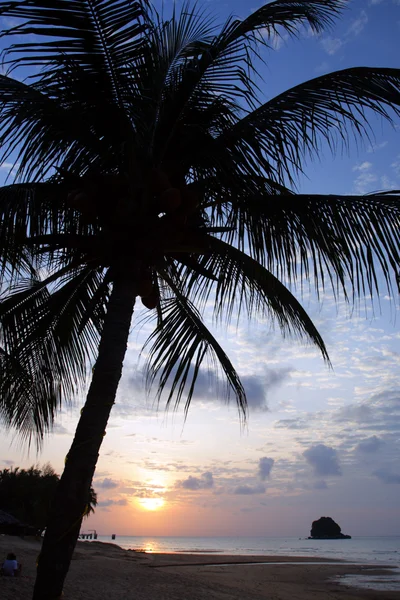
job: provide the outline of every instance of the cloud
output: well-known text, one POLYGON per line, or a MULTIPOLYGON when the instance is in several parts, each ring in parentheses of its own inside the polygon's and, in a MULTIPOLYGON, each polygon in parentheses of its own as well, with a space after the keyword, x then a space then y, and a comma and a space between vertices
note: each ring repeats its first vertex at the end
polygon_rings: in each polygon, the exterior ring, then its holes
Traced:
MULTIPOLYGON (((255 411, 268 411, 267 399, 268 393, 282 384, 289 376, 292 370, 291 368, 266 368, 262 374, 258 375, 245 375, 240 377, 242 383, 245 390, 249 409, 255 411)), ((226 397, 223 393, 218 393, 226 388, 226 383, 215 372, 201 368, 198 372, 194 391, 193 400, 195 401, 219 403, 224 402, 226 397)), ((136 386, 137 377, 143 377, 139 373, 131 378, 132 385, 136 386)), ((194 370, 193 366, 191 366, 188 378, 189 384, 194 370)), ((170 390, 171 381, 168 381, 165 390, 167 394, 170 390)), ((190 386, 186 384, 186 390, 190 386)), ((174 376, 174 370, 171 375, 174 376)))
POLYGON ((353 171, 357 171, 360 173, 353 183, 355 193, 360 194, 364 194, 371 191, 371 186, 378 181, 378 176, 374 173, 371 170, 373 166, 369 161, 365 161, 361 164, 353 166, 353 171))
POLYGON ((325 37, 327 38, 325 38, 321 40, 321 44, 326 52, 330 55, 334 55, 343 46, 345 42, 339 38, 325 37))
POLYGON ((199 477, 190 476, 184 480, 180 480, 176 483, 176 487, 189 490, 195 491, 205 489, 211 489, 214 485, 214 481, 213 476, 211 472, 205 472, 199 477))
POLYGON ((368 161, 364 161, 364 162, 358 165, 356 165, 353 167, 353 171, 359 171, 363 172, 367 170, 370 170, 373 165, 369 162, 368 161))
POLYGON ((106 499, 108 500, 99 501, 97 505, 100 508, 106 508, 112 506, 126 506, 128 503, 127 499, 121 499, 117 500, 111 499, 106 499))
POLYGON ((374 453, 385 443, 381 439, 374 435, 374 436, 365 439, 360 441, 357 445, 356 450, 363 453, 374 453))
POLYGON ((264 481, 268 478, 269 478, 272 468, 275 462, 273 458, 263 457, 259 459, 258 470, 258 474, 261 480, 264 481))
POLYGON ((98 480, 100 481, 95 480, 95 485, 97 488, 108 489, 112 489, 118 487, 119 484, 111 479, 112 478, 105 478, 102 480, 98 480))
POLYGON ((0 164, 0 169, 7 171, 7 177, 9 174, 14 175, 16 174, 18 169, 20 165, 19 163, 4 162, 0 164))
POLYGON ((359 35, 364 29, 368 22, 368 16, 365 10, 362 10, 359 15, 350 25, 343 38, 334 38, 330 36, 326 37, 321 40, 321 44, 324 50, 330 55, 334 55, 342 48, 353 38, 359 35))
POLYGON ((352 22, 348 30, 346 35, 349 36, 353 36, 351 35, 357 36, 361 33, 367 24, 368 22, 368 16, 364 9, 360 13, 359 17, 352 22))
POLYGON ((252 486, 246 485, 242 485, 235 488, 233 492, 236 495, 249 495, 264 494, 266 490, 265 486, 261 484, 257 484, 259 485, 252 486))
POLYGON ((373 410, 371 405, 367 404, 354 404, 339 409, 334 417, 336 421, 344 423, 350 421, 358 423, 367 423, 373 420, 373 410))
POLYGON ((336 450, 323 444, 319 444, 312 446, 307 450, 302 453, 310 466, 314 469, 314 473, 319 476, 337 475, 341 475, 341 472, 338 458, 336 450))
POLYGON ((297 419, 285 419, 277 421, 274 425, 275 428, 280 429, 295 429, 297 430, 308 429, 310 425, 304 420, 296 418, 297 419))
MULTIPOLYGON (((0 169, 4 169, 9 171, 10 170, 14 167, 14 163, 8 162, 4 162, 0 164, 0 169)), ((18 166, 17 164, 16 166, 18 166)))
POLYGON ((394 170, 396 174, 396 175, 400 176, 400 155, 398 155, 396 160, 391 164, 391 166, 394 170))
POLYGON ((369 145, 367 149, 367 153, 372 153, 382 149, 387 146, 388 142, 389 141, 384 141, 382 142, 377 144, 373 144, 369 145))
POLYGON ((67 429, 62 425, 58 423, 55 423, 52 428, 52 433, 59 435, 65 435, 69 433, 67 429))
POLYGON ((322 61, 322 62, 314 68, 315 72, 319 73, 323 72, 327 72, 329 69, 329 63, 326 61, 322 61))
POLYGON ((267 39, 267 43, 273 50, 279 51, 284 44, 289 38, 289 34, 282 28, 279 30, 273 30, 269 28, 263 28, 260 32, 263 38, 267 39))
POLYGON ((320 490, 324 490, 328 488, 326 481, 322 480, 318 480, 313 483, 313 489, 320 490))
POLYGON ((382 483, 387 484, 400 484, 400 474, 394 474, 388 470, 383 468, 374 471, 372 474, 378 478, 382 483))

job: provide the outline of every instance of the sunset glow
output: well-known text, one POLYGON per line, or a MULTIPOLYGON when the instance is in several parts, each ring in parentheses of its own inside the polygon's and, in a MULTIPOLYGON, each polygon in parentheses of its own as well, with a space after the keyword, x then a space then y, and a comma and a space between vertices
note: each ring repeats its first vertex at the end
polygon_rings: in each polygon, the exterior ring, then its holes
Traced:
POLYGON ((165 502, 164 499, 160 498, 142 498, 138 500, 138 501, 141 507, 142 507, 147 510, 151 511, 155 511, 160 509, 164 506, 165 502))

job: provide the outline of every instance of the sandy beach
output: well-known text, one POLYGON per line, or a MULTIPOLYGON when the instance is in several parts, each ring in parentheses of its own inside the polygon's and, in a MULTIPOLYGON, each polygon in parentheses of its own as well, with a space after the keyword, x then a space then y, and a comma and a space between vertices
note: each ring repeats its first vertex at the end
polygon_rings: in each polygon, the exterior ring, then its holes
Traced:
MULTIPOLYGON (((98 542, 78 542, 64 590, 65 600, 248 600, 396 600, 400 592, 356 588, 338 583, 332 579, 349 575, 362 575, 372 579, 377 575, 394 572, 369 566, 357 566, 346 563, 334 564, 327 560, 317 564, 306 564, 311 558, 294 557, 214 556, 207 555, 149 554, 124 550, 115 545, 98 542), (276 564, 254 565, 236 564, 263 561, 276 564), (288 564, 293 561, 304 564, 288 564)), ((10 551, 15 552, 19 561, 24 565, 21 578, 0 577, 0 600, 29 600, 34 585, 36 559, 40 550, 40 541, 0 535, 0 560, 10 551)))

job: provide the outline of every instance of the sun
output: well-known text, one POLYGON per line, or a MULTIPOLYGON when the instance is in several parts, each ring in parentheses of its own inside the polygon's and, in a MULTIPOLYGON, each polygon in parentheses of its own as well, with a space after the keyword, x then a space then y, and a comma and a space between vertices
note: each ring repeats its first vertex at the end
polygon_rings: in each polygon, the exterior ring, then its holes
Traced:
POLYGON ((145 510, 154 511, 161 509, 164 506, 165 502, 163 498, 141 498, 140 500, 139 498, 139 503, 145 510))

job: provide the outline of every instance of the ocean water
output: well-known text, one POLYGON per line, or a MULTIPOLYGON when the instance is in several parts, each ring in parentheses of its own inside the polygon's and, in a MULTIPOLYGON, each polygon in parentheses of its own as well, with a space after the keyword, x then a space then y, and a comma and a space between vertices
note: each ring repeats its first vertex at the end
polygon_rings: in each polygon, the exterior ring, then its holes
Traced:
POLYGON ((198 537, 124 536, 116 535, 115 541, 111 539, 111 535, 99 535, 97 541, 112 542, 125 549, 141 550, 150 553, 177 553, 221 555, 255 555, 305 556, 311 559, 326 558, 367 564, 400 566, 400 536, 374 537, 354 537, 348 540, 310 540, 306 538, 282 537, 198 537))

